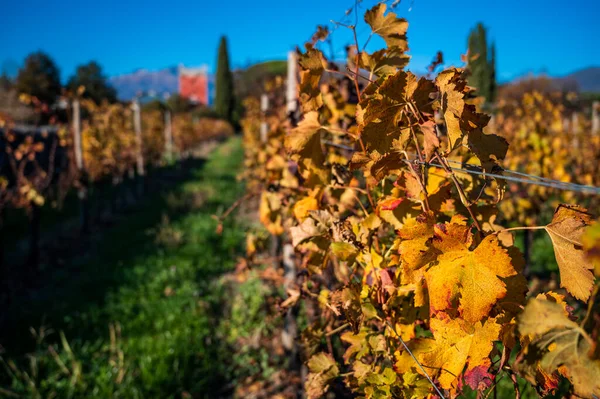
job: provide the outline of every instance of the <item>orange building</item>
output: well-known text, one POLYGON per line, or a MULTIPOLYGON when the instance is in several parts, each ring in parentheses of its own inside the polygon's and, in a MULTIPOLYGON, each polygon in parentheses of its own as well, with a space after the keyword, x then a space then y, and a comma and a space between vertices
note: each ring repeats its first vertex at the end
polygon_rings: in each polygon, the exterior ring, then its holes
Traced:
POLYGON ((209 102, 209 81, 206 67, 194 68, 186 68, 180 65, 178 77, 179 87, 179 95, 194 102, 207 105, 209 102))

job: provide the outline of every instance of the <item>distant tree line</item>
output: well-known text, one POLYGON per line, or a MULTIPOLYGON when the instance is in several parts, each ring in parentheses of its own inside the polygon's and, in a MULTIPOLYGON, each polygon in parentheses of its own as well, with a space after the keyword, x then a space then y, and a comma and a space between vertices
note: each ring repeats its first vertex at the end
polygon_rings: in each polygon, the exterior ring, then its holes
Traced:
POLYGON ((109 85, 100 65, 94 61, 78 66, 74 75, 69 78, 67 84, 63 87, 60 80, 60 71, 53 59, 44 52, 39 51, 28 55, 13 82, 6 76, 2 76, 2 83, 5 89, 14 88, 19 94, 23 93, 35 97, 43 103, 49 106, 53 106, 65 89, 75 91, 81 86, 85 87, 82 97, 91 99, 97 103, 104 101, 115 102, 117 98, 115 89, 109 85))
MULTIPOLYGON (((56 113, 55 106, 58 99, 67 91, 74 93, 84 86, 81 96, 92 100, 97 104, 104 102, 113 103, 118 101, 116 90, 110 84, 99 63, 92 61, 78 66, 74 74, 69 77, 65 86, 61 82, 59 68, 51 57, 42 51, 38 51, 27 56, 16 77, 12 78, 5 73, 0 74, 0 112, 11 109, 10 114, 17 115, 12 108, 16 103, 21 107, 18 119, 37 118, 38 123, 48 123, 48 117, 40 119, 39 113, 34 114, 26 107, 19 103, 18 98, 20 94, 26 94, 39 100, 51 112, 56 113)), ((217 117, 228 121, 237 128, 244 112, 241 100, 261 89, 265 82, 277 76, 285 76, 287 65, 285 61, 276 61, 261 63, 232 72, 230 64, 227 39, 224 35, 220 40, 217 55, 215 98, 214 107, 200 106, 177 94, 173 94, 167 100, 157 99, 144 103, 145 109, 169 109, 172 113, 192 112, 198 117, 217 117)))
MULTIPOLYGON (((56 102, 64 92, 78 93, 81 97, 93 100, 97 104, 104 102, 112 103, 117 102, 117 92, 110 84, 99 63, 94 61, 78 66, 75 72, 67 81, 66 86, 61 84, 59 68, 51 57, 42 51, 38 51, 27 56, 16 77, 11 79, 4 71, 0 76, 0 110, 9 110, 14 103, 18 103, 18 98, 22 93, 35 98, 38 105, 42 105, 43 113, 56 115, 56 102), (82 86, 83 90, 79 92, 82 86)), ((230 68, 226 37, 222 36, 219 46, 216 77, 216 95, 214 109, 192 103, 187 99, 175 94, 165 101, 159 100, 154 100, 144 106, 151 108, 168 109, 176 113, 181 112, 195 111, 199 117, 206 116, 217 117, 231 122, 234 126, 238 126, 243 112, 240 101, 236 100, 234 76, 230 68)), ((37 122, 47 123, 49 118, 38 111, 37 116, 37 122)))
MULTIPOLYGON (((113 103, 118 101, 117 92, 109 83, 101 65, 94 60, 78 66, 73 75, 69 77, 64 85, 61 82, 59 68, 53 59, 46 53, 39 51, 28 55, 15 77, 9 77, 5 71, 0 74, 0 114, 4 113, 15 116, 17 120, 30 122, 47 123, 49 119, 19 102, 19 94, 25 94, 37 98, 45 107, 47 111, 55 116, 59 112, 55 106, 58 99, 66 92, 77 93, 80 87, 84 87, 81 97, 91 99, 97 104, 104 102, 113 103)), ((233 126, 238 127, 244 112, 241 100, 262 90, 265 83, 278 76, 285 76, 287 68, 287 61, 268 61, 232 71, 230 63, 227 38, 223 36, 220 40, 217 53, 215 99, 213 107, 195 104, 177 94, 173 94, 167 99, 156 99, 144 102, 144 109, 154 109, 169 110, 174 113, 191 112, 198 117, 215 117, 229 121, 233 126)), ((66 118, 63 114, 58 120, 66 118)))

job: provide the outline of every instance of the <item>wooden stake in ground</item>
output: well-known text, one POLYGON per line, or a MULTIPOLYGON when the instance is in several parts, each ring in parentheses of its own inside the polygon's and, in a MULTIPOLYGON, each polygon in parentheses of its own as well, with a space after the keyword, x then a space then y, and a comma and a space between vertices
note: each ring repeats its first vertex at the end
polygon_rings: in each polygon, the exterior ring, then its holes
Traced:
MULTIPOLYGON (((286 93, 286 108, 291 128, 295 127, 297 123, 296 117, 297 105, 297 79, 296 75, 297 67, 296 53, 291 51, 288 54, 288 67, 286 93)), ((297 311, 291 308, 287 310, 285 321, 285 327, 282 338, 285 346, 286 340, 289 344, 290 360, 290 369, 296 369, 300 371, 302 367, 299 361, 299 350, 297 342, 298 332, 298 325, 296 319, 297 311)), ((295 285, 297 272, 293 245, 287 240, 283 246, 282 261, 284 272, 284 285, 287 289, 291 288, 295 285)))
POLYGON ((139 176, 145 176, 143 153, 143 146, 141 124, 141 112, 139 102, 136 98, 132 104, 133 114, 133 118, 134 128, 136 140, 136 171, 139 176))
POLYGON ((136 168, 138 182, 137 185, 138 196, 143 193, 143 179, 145 175, 143 152, 143 142, 141 126, 141 111, 138 99, 135 99, 132 104, 133 114, 133 121, 135 134, 136 144, 136 168))
POLYGON ((261 117, 260 134, 261 142, 266 144, 268 137, 268 125, 266 121, 266 114, 268 110, 269 106, 269 100, 267 94, 261 94, 261 117))
POLYGON ((89 183, 87 174, 85 168, 83 156, 83 150, 81 132, 81 120, 80 103, 78 99, 72 101, 72 116, 73 138, 75 161, 79 177, 79 184, 78 195, 80 202, 80 209, 81 227, 84 232, 89 232, 89 217, 88 194, 89 183))
POLYGON ((592 133, 595 135, 600 134, 600 101, 594 101, 592 107, 592 133))
POLYGON ((164 129, 165 151, 165 155, 167 162, 171 162, 173 159, 173 143, 172 132, 171 111, 166 109, 164 116, 164 125, 165 125, 164 129))
POLYGON ((79 172, 83 172, 84 168, 82 147, 81 128, 80 103, 79 100, 75 99, 72 103, 72 110, 73 114, 72 117, 73 133, 75 157, 76 162, 76 166, 79 172))
POLYGON ((298 91, 297 84, 298 86, 297 76, 298 72, 297 63, 298 65, 297 55, 295 51, 289 51, 288 54, 287 71, 286 94, 286 109, 288 116, 293 119, 292 123, 297 123, 297 119, 295 115, 298 107, 298 91))

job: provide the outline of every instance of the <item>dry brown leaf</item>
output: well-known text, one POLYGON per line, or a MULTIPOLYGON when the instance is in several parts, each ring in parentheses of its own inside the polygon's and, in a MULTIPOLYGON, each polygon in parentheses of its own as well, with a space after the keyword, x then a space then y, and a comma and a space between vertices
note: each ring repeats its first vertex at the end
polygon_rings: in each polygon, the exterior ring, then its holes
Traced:
POLYGON ((584 208, 574 206, 560 205, 556 210, 551 223, 544 227, 549 234, 553 244, 555 255, 560 271, 560 285, 566 289, 576 298, 585 301, 590 297, 594 281, 593 266, 590 259, 587 258, 582 248, 582 237, 586 228, 591 222, 591 218, 584 208))

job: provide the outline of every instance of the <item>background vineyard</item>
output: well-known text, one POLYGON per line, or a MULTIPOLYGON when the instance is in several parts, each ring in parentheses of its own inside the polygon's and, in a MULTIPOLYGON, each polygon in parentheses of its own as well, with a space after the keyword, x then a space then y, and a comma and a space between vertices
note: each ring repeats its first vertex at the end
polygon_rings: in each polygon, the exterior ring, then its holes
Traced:
POLYGON ((130 104, 100 104, 84 100, 78 115, 71 115, 70 123, 39 128, 14 126, 9 122, 4 124, 1 144, 4 156, 1 163, 2 199, 0 206, 2 217, 2 253, 3 301, 7 303, 24 288, 36 285, 36 277, 40 269, 57 267, 57 254, 68 250, 65 244, 76 242, 75 246, 86 248, 86 236, 129 209, 133 209, 150 191, 160 189, 170 176, 175 182, 188 161, 208 152, 215 141, 221 141, 233 134, 232 126, 224 120, 193 117, 190 112, 177 114, 172 122, 164 117, 172 115, 169 109, 141 111, 142 144, 138 146, 134 124, 134 111, 130 104))

